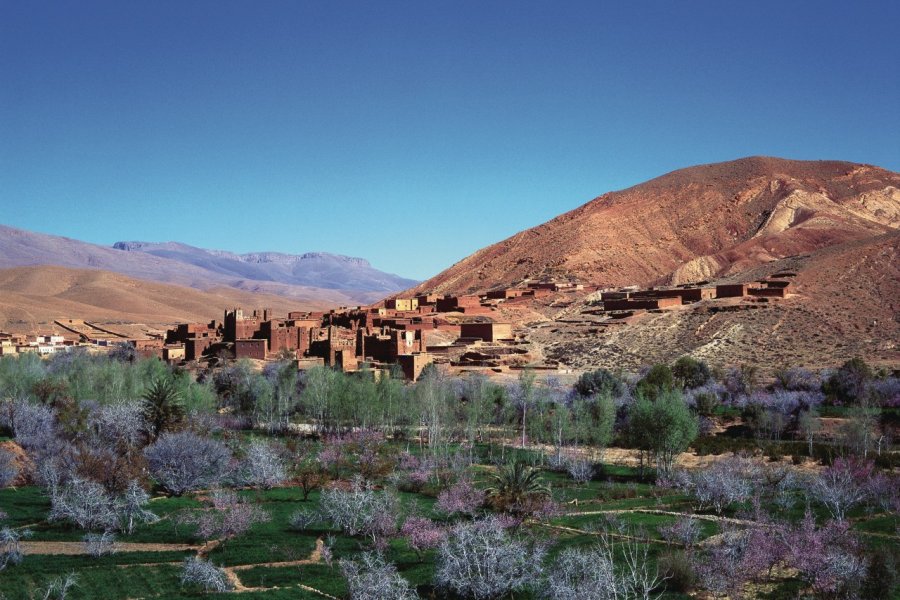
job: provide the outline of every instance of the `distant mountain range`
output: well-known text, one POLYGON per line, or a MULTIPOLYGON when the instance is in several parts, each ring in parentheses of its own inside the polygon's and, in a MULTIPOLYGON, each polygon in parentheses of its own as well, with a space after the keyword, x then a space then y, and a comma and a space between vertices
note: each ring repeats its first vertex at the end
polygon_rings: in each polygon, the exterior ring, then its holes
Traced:
POLYGON ((236 278, 349 291, 351 296, 361 291, 367 299, 371 292, 383 295, 414 285, 416 281, 376 270, 366 259, 321 252, 312 252, 296 255, 273 252, 261 252, 240 254, 224 251, 203 249, 176 242, 159 243, 130 241, 114 243, 113 249, 131 252, 143 253, 192 265, 217 274, 236 278))
POLYGON ((417 281, 376 270, 364 259, 325 253, 309 253, 298 255, 264 252, 240 255, 223 251, 198 248, 179 243, 119 242, 112 247, 98 245, 63 237, 32 232, 0 225, 0 268, 52 265, 77 269, 97 269, 115 272, 134 278, 185 286, 201 290, 226 287, 284 297, 318 305, 363 304, 376 301, 393 292, 415 285, 417 281))

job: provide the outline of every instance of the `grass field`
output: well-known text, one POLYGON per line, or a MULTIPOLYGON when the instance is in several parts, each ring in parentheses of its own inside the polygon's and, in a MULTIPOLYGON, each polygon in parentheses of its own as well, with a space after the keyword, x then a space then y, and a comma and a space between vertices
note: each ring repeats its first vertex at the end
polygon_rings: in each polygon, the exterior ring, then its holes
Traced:
MULTIPOLYGON (((181 561, 198 550, 167 551, 154 547, 160 544, 187 544, 198 548, 204 541, 196 538, 194 526, 179 523, 178 514, 203 506, 195 496, 175 497, 156 496, 149 506, 162 518, 157 523, 139 527, 132 536, 121 535, 118 541, 147 546, 99 558, 54 554, 54 542, 79 542, 83 533, 63 525, 46 523, 49 500, 38 487, 0 489, 0 508, 9 515, 7 526, 32 529, 28 554, 22 563, 0 572, 0 596, 5 600, 26 600, 37 596, 55 578, 74 572, 78 580, 68 597, 72 599, 117 600, 140 598, 195 598, 211 594, 180 585, 181 561)), ((244 598, 285 598, 316 599, 346 596, 347 589, 336 561, 357 555, 368 547, 366 541, 342 535, 320 522, 299 533, 289 526, 290 515, 302 507, 315 508, 322 495, 315 490, 305 502, 300 488, 286 487, 265 491, 245 490, 241 494, 267 511, 272 520, 254 525, 249 532, 212 549, 207 558, 227 570, 244 598), (329 565, 316 556, 317 541, 332 536, 334 561, 329 565)), ((639 481, 635 470, 617 466, 612 480, 575 484, 565 475, 544 470, 543 474, 561 508, 560 514, 543 523, 526 524, 527 531, 551 544, 550 556, 569 546, 587 547, 596 540, 596 532, 614 523, 624 531, 640 531, 647 536, 651 561, 673 547, 662 539, 660 528, 674 523, 680 515, 694 514, 689 497, 639 481)), ((435 566, 435 551, 419 556, 400 538, 391 540, 385 555, 425 598, 430 596, 435 566)), ((885 545, 895 553, 900 551, 897 535, 900 519, 896 514, 852 512, 853 526, 866 543, 885 545)), ((446 519, 434 511, 435 498, 431 494, 400 492, 402 504, 438 521, 446 519)), ((798 583, 787 578, 757 596, 771 600, 795 598, 798 583)), ((715 514, 699 514, 701 544, 721 531, 715 514)), ((788 519, 798 520, 804 511, 796 507, 788 511, 770 507, 788 519)), ((483 485, 488 466, 478 465, 476 481, 483 485)), ((664 597, 671 600, 689 597, 663 588, 664 597)), ((729 509, 724 516, 735 517, 743 507, 729 509)), ((532 597, 521 593, 516 600, 532 597)))

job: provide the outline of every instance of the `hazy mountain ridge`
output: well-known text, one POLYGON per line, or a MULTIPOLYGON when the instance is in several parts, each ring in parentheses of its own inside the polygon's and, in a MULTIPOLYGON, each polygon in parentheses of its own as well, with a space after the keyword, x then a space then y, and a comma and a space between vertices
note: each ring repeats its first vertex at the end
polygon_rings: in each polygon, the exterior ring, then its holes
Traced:
POLYGON ((43 265, 53 265, 77 269, 100 269, 119 273, 136 278, 191 287, 202 290, 224 287, 283 296, 320 305, 348 305, 373 302, 390 293, 413 285, 416 281, 375 270, 366 260, 314 252, 299 256, 267 252, 244 255, 218 251, 210 251, 175 242, 164 244, 140 242, 122 242, 118 248, 88 243, 65 237, 33 232, 0 225, 0 268, 43 265))
POLYGON ((225 275, 261 281, 270 281, 294 285, 314 286, 334 289, 389 293, 416 284, 415 280, 408 279, 374 269, 366 259, 321 252, 310 252, 298 255, 275 252, 257 252, 241 254, 219 250, 209 250, 175 242, 160 243, 146 242, 117 242, 113 247, 121 251, 138 252, 179 261, 225 275))

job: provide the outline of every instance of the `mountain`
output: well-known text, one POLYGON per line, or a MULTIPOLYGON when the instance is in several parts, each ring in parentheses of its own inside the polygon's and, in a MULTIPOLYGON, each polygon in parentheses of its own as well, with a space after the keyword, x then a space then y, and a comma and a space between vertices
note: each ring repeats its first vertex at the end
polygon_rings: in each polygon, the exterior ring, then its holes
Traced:
POLYGON ((606 193, 580 207, 477 252, 416 287, 416 291, 464 293, 512 285, 531 279, 575 279, 604 286, 679 283, 726 276, 778 259, 890 232, 900 227, 900 174, 873 166, 839 161, 801 161, 764 157, 749 158, 682 169, 624 190, 606 193))
POLYGON ((225 309, 236 306, 272 308, 278 316, 300 307, 325 309, 334 305, 315 298, 288 298, 254 293, 223 286, 202 291, 186 287, 132 278, 118 273, 96 269, 79 269, 41 265, 0 270, 0 329, 27 332, 53 330, 52 321, 59 319, 77 318, 91 321, 160 324, 179 322, 205 322, 214 318, 221 319, 225 309))
POLYGON ((113 245, 114 249, 135 252, 140 252, 193 265, 218 274, 245 279, 344 290, 362 290, 387 294, 416 284, 416 281, 378 271, 365 259, 320 252, 313 252, 297 255, 269 252, 238 254, 224 251, 203 249, 175 242, 161 243, 137 242, 118 242, 113 245))
POLYGON ((241 256, 225 252, 205 250, 177 243, 159 244, 136 242, 121 242, 115 247, 107 247, 63 237, 32 232, 0 225, 0 268, 40 265, 53 265, 79 269, 99 269, 116 272, 136 278, 191 287, 200 290, 225 287, 335 306, 373 302, 394 291, 413 285, 415 281, 376 271, 366 260, 321 253, 312 253, 299 256, 271 253, 261 253, 241 256))

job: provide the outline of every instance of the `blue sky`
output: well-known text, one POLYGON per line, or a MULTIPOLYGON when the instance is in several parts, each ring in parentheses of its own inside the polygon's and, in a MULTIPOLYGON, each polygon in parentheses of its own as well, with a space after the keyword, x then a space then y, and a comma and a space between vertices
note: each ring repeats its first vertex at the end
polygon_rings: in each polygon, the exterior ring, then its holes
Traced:
POLYGON ((0 2, 0 223, 109 245, 119 239, 172 240, 227 250, 328 251, 366 257, 378 268, 416 278, 427 278, 479 248, 573 208, 609 190, 624 188, 677 168, 759 154, 806 159, 836 159, 865 162, 900 171, 900 48, 896 36, 900 2, 526 2, 278 2, 0 2))

